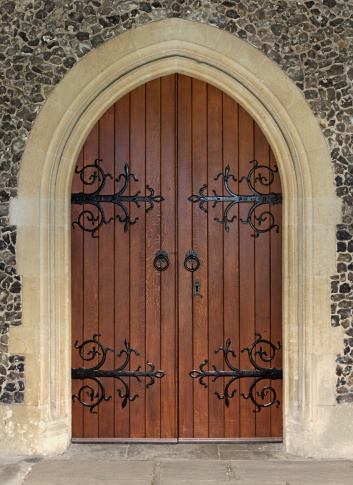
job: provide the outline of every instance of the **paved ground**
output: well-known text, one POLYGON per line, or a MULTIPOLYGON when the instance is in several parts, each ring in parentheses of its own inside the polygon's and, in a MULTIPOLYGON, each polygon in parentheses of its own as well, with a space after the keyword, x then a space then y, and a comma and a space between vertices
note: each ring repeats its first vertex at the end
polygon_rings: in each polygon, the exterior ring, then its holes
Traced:
POLYGON ((284 454, 282 444, 158 444, 152 445, 87 444, 83 445, 72 445, 67 453, 54 458, 30 457, 2 458, 0 465, 0 485, 189 485, 220 485, 233 483, 239 485, 338 485, 353 484, 353 461, 317 461, 309 459, 304 460, 284 454))

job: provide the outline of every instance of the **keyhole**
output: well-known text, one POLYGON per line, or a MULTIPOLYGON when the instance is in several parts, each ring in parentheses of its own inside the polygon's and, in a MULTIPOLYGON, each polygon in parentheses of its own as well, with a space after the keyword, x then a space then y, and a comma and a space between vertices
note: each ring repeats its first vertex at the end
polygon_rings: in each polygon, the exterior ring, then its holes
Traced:
POLYGON ((194 295, 192 296, 196 297, 194 296, 199 296, 200 298, 204 298, 203 297, 200 292, 201 285, 201 281, 195 281, 194 284, 194 295))

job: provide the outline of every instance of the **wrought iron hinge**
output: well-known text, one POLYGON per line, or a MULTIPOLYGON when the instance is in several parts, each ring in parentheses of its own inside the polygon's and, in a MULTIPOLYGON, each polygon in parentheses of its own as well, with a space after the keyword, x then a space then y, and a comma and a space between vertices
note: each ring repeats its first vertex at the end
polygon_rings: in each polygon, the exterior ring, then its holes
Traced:
POLYGON ((277 166, 273 170, 263 165, 258 165, 258 161, 254 160, 250 162, 254 164, 247 177, 243 176, 240 181, 246 180, 249 188, 254 195, 238 195, 232 192, 229 187, 228 182, 231 178, 234 181, 238 180, 233 175, 229 174, 230 169, 229 165, 225 168, 225 173, 219 173, 214 180, 218 180, 219 176, 223 178, 225 188, 229 195, 225 196, 218 195, 215 189, 213 190, 214 196, 209 196, 203 195, 207 185, 205 184, 200 188, 199 195, 191 195, 188 200, 194 203, 199 203, 200 209, 207 213, 207 209, 203 206, 207 202, 213 202, 212 208, 221 202, 229 202, 224 212, 223 219, 213 218, 220 224, 224 224, 226 232, 229 232, 229 223, 232 223, 236 217, 235 215, 229 219, 228 216, 230 210, 235 204, 244 203, 254 203, 250 209, 246 220, 240 219, 242 223, 250 225, 255 232, 252 236, 258 237, 260 233, 265 233, 276 227, 276 232, 279 232, 279 226, 274 223, 274 218, 271 212, 264 210, 258 217, 253 213, 257 208, 264 204, 274 205, 282 203, 282 193, 275 193, 263 194, 258 192, 253 186, 251 180, 251 176, 256 170, 263 169, 267 171, 269 176, 269 180, 264 176, 259 173, 255 180, 255 184, 258 180, 262 186, 270 186, 274 179, 274 174, 278 172, 277 166), (267 227, 263 229, 259 227, 263 222, 267 220, 267 216, 269 220, 267 227), (254 214, 254 219, 251 218, 254 214))
POLYGON ((224 400, 227 407, 229 406, 229 399, 233 397, 237 390, 228 391, 232 383, 237 380, 244 377, 255 377, 250 386, 248 395, 241 394, 244 399, 250 399, 256 406, 254 412, 259 412, 261 408, 268 407, 276 403, 278 408, 280 403, 277 398, 275 389, 270 385, 264 386, 261 392, 255 392, 263 401, 267 398, 265 403, 258 401, 254 394, 256 384, 265 379, 273 380, 282 379, 282 368, 264 368, 258 365, 255 361, 255 355, 258 354, 262 362, 270 362, 275 356, 276 350, 280 350, 281 346, 278 341, 278 348, 268 340, 264 340, 260 334, 254 333, 259 338, 249 347, 244 347, 240 352, 248 352, 249 359, 254 368, 251 370, 239 370, 232 365, 229 360, 228 354, 231 354, 235 359, 236 355, 233 350, 229 348, 231 342, 228 338, 226 342, 226 347, 219 347, 215 352, 223 351, 225 362, 230 370, 223 371, 218 369, 213 365, 213 371, 205 370, 202 368, 209 362, 206 360, 200 364, 200 370, 193 370, 188 374, 193 378, 199 378, 200 384, 207 388, 207 384, 202 380, 206 377, 213 377, 212 382, 214 382, 221 377, 226 377, 230 378, 225 387, 222 397, 217 391, 215 393, 219 399, 224 400), (262 345, 269 345, 269 355, 263 350, 262 345), (260 344, 261 345, 253 355, 254 348, 260 344))
POLYGON ((122 404, 122 408, 126 407, 127 401, 133 401, 140 396, 138 395, 131 396, 129 386, 124 377, 134 377, 141 383, 141 377, 147 377, 150 379, 146 386, 147 390, 155 382, 155 378, 161 379, 165 374, 162 370, 155 371, 155 365, 147 361, 147 365, 151 367, 149 371, 140 371, 141 365, 134 371, 124 370, 129 363, 131 354, 134 353, 138 356, 140 355, 137 351, 129 346, 129 341, 125 338, 125 349, 122 349, 118 355, 120 358, 125 352, 126 356, 125 360, 121 366, 112 370, 102 370, 101 368, 106 359, 107 351, 114 351, 111 347, 105 348, 98 340, 99 334, 95 334, 91 340, 87 340, 78 346, 76 340, 75 348, 79 349, 79 355, 85 361, 92 361, 97 355, 101 356, 99 362, 94 367, 90 368, 81 367, 77 368, 72 368, 72 379, 92 379, 98 386, 98 391, 96 394, 92 385, 85 384, 81 387, 77 394, 72 396, 74 402, 76 398, 81 404, 90 408, 91 413, 98 413, 93 409, 98 406, 103 400, 108 401, 112 396, 105 397, 105 388, 100 378, 105 377, 112 377, 120 381, 123 385, 125 389, 125 394, 118 388, 119 397, 123 399, 122 404), (90 402, 85 401, 84 393, 86 393, 90 402), (89 349, 85 353, 85 347, 89 349))
POLYGON ((75 222, 72 223, 73 228, 77 225, 82 229, 91 233, 94 238, 99 236, 95 234, 103 224, 109 224, 113 219, 106 220, 104 210, 101 203, 112 203, 120 207, 124 213, 124 218, 117 214, 116 218, 122 223, 124 223, 124 233, 128 230, 129 225, 134 225, 139 218, 137 217, 132 221, 130 218, 129 212, 125 205, 128 202, 134 202, 139 208, 142 201, 150 205, 146 209, 146 214, 154 207, 154 203, 161 203, 164 199, 160 195, 154 196, 154 190, 147 184, 146 188, 150 193, 145 196, 138 195, 142 192, 138 191, 134 196, 123 195, 128 185, 130 177, 135 181, 139 181, 134 174, 129 174, 129 167, 125 163, 124 171, 115 181, 119 183, 121 179, 125 179, 124 185, 117 193, 109 195, 101 194, 106 182, 107 177, 114 179, 110 174, 106 174, 99 165, 102 159, 96 159, 94 163, 85 166, 79 171, 77 166, 74 172, 80 175, 80 178, 84 185, 93 185, 98 179, 99 186, 95 191, 89 194, 81 192, 71 194, 71 204, 88 205, 96 207, 99 214, 95 217, 92 211, 93 207, 90 209, 85 208, 80 214, 75 222), (87 179, 84 177, 87 173, 87 179), (89 222, 90 226, 86 227, 89 222))

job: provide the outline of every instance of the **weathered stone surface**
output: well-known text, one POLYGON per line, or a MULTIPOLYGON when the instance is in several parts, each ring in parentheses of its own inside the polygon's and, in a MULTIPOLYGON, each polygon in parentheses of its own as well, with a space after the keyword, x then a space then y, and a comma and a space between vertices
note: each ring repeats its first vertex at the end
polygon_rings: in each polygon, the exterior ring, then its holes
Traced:
MULTIPOLYGON (((16 228, 9 225, 8 212, 9 200, 16 195, 21 158, 35 118, 53 89, 73 66, 84 56, 112 37, 143 24, 170 17, 179 17, 190 21, 207 23, 242 38, 273 60, 298 86, 317 118, 331 152, 333 167, 336 177, 337 195, 342 198, 343 222, 337 228, 338 271, 340 278, 332 281, 332 300, 334 304, 350 297, 353 267, 344 268, 353 249, 353 105, 352 99, 353 59, 353 5, 351 0, 317 0, 302 2, 294 2, 287 0, 251 0, 244 2, 237 0, 212 0, 205 2, 198 0, 168 0, 120 1, 96 0, 88 2, 70 2, 47 0, 5 1, 0 4, 1 25, 0 30, 0 101, 2 108, 0 115, 0 224, 2 228, 0 235, 0 325, 8 331, 9 325, 21 325, 21 279, 16 270, 16 228)), ((336 306, 331 325, 341 325, 349 332, 353 322, 352 315, 344 317, 336 306)), ((353 395, 353 386, 345 388, 338 384, 340 397, 353 395)), ((21 402, 6 391, 0 395, 0 401, 21 402)))

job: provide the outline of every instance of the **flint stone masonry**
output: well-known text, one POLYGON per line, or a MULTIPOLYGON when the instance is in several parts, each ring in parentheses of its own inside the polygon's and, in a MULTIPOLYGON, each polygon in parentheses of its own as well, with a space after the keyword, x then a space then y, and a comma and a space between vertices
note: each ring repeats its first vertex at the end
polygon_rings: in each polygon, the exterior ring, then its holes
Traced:
POLYGON ((74 1, 54 0, 36 1, 29 0, 5 1, 0 4, 1 23, 0 38, 0 102, 2 106, 0 133, 0 247, 1 251, 0 272, 0 402, 21 403, 24 399, 24 357, 8 355, 9 326, 21 324, 21 277, 16 272, 16 228, 10 225, 8 214, 9 200, 16 195, 21 158, 35 118, 53 89, 73 66, 84 56, 111 38, 141 25, 170 17, 177 17, 191 21, 205 23, 228 32, 244 40, 265 54, 279 66, 300 89, 316 117, 330 149, 335 177, 337 195, 342 199, 342 223, 337 226, 337 274, 332 276, 332 326, 343 326, 346 334, 341 354, 337 356, 337 402, 353 402, 353 322, 352 313, 353 291, 353 167, 353 5, 351 0, 290 1, 286 0, 215 0, 115 1, 108 0, 74 1))

